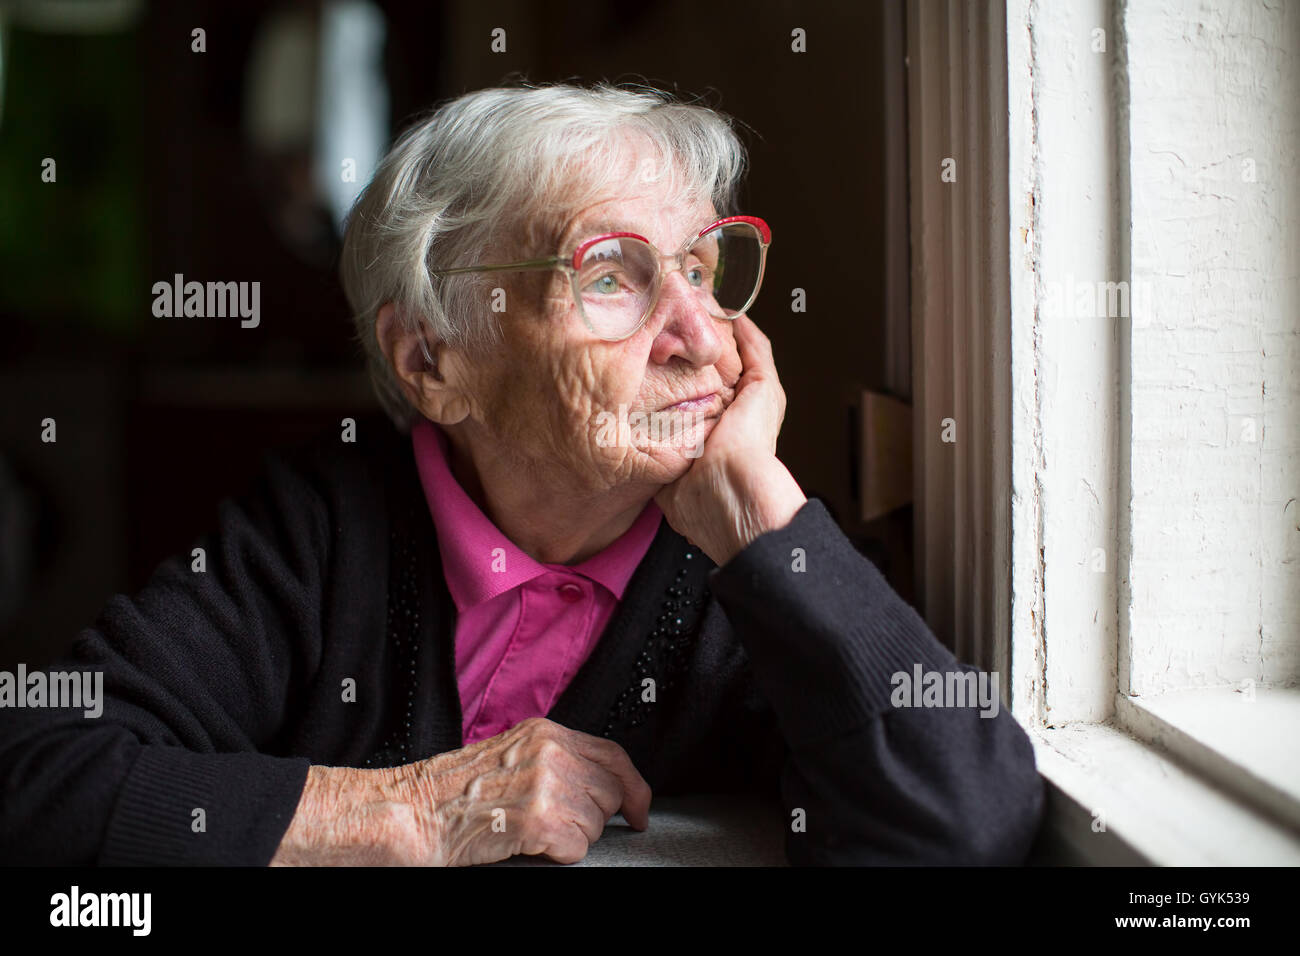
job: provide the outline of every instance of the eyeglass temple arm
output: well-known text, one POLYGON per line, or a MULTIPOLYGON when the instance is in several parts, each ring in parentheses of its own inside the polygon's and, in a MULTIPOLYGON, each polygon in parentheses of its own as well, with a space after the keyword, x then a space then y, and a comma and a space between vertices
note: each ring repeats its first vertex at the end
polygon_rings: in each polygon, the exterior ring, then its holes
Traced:
POLYGON ((567 259, 563 257, 548 257, 548 258, 529 260, 515 263, 473 266, 431 271, 429 275, 438 276, 444 276, 477 272, 502 271, 519 271, 551 268, 567 263, 567 259))

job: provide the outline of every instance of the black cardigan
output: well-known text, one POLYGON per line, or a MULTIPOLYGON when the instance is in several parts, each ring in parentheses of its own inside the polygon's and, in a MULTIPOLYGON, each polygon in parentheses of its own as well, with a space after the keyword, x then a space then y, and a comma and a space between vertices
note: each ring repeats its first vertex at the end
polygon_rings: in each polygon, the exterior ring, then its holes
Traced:
MULTIPOLYGON (((7 863, 132 864, 267 864, 296 810, 309 765, 376 767, 405 763, 462 746, 453 643, 455 614, 408 438, 376 416, 360 420, 355 444, 330 436, 290 454, 271 456, 251 494, 222 504, 217 531, 195 543, 205 551, 206 570, 196 571, 190 554, 169 559, 136 597, 115 596, 51 670, 104 670, 103 716, 86 719, 81 709, 0 709, 0 859, 7 863), (345 680, 355 680, 355 701, 345 701, 345 680)), ((895 672, 965 670, 842 534, 820 502, 810 500, 787 527, 762 536, 720 570, 663 522, 599 643, 547 717, 563 725, 620 742, 656 794, 750 790, 781 797, 787 854, 792 863, 1019 863, 1025 860, 1042 812, 1043 788, 1027 736, 1005 708, 989 719, 975 707, 893 707, 890 700, 895 672)))

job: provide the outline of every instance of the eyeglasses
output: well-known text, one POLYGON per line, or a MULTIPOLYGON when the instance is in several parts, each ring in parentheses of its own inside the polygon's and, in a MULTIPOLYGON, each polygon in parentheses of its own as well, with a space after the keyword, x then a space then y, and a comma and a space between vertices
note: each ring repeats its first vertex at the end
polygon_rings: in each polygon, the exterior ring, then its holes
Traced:
POLYGON ((623 232, 603 234, 583 241, 570 257, 558 256, 506 264, 472 266, 433 271, 430 275, 441 276, 490 271, 523 271, 559 268, 569 274, 573 295, 586 327, 595 335, 609 341, 620 341, 636 333, 655 310, 665 276, 672 271, 682 271, 698 302, 712 317, 730 320, 747 311, 756 300, 764 273, 767 250, 771 242, 771 230, 761 218, 747 216, 734 216, 717 220, 686 241, 674 256, 663 256, 644 236, 623 232), (670 270, 664 270, 664 261, 671 262, 670 270))

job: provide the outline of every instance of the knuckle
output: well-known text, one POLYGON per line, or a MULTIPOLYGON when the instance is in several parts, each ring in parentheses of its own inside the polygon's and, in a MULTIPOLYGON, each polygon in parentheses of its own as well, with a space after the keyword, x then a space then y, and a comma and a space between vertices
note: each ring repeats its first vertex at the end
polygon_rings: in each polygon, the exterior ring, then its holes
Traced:
POLYGON ((566 748, 556 740, 550 737, 539 738, 534 747, 534 753, 537 759, 543 763, 546 769, 550 770, 564 758, 567 754, 566 748))
POLYGON ((553 767, 548 765, 541 765, 534 769, 531 780, 531 788, 536 798, 544 797, 549 799, 556 790, 557 776, 553 767))
POLYGON ((536 830, 550 825, 553 818, 556 805, 555 801, 548 789, 535 792, 526 809, 526 823, 536 830))
POLYGON ((562 726, 545 718, 530 718, 529 732, 531 739, 538 741, 560 741, 564 739, 566 731, 562 726))

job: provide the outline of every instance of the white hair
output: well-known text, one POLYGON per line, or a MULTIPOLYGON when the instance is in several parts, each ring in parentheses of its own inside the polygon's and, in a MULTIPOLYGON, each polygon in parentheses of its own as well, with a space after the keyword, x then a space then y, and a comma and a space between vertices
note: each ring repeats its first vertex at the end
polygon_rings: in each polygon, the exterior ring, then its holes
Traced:
MULTIPOLYGON (((399 428, 407 431, 416 417, 377 341, 375 327, 379 307, 392 301, 398 321, 411 331, 421 322, 431 343, 441 342, 479 354, 500 337, 500 326, 488 307, 487 278, 481 273, 434 278, 429 271, 483 263, 482 254, 503 236, 525 237, 535 245, 556 241, 563 216, 616 193, 622 171, 614 160, 624 155, 630 135, 648 144, 659 163, 638 175, 669 178, 669 188, 685 202, 711 201, 721 216, 731 213, 746 160, 744 149, 725 114, 648 87, 617 87, 603 83, 587 88, 565 84, 485 89, 450 100, 416 122, 398 138, 348 215, 340 263, 341 277, 378 399, 399 428)), ((537 247, 532 255, 552 255, 561 250, 537 247)))

